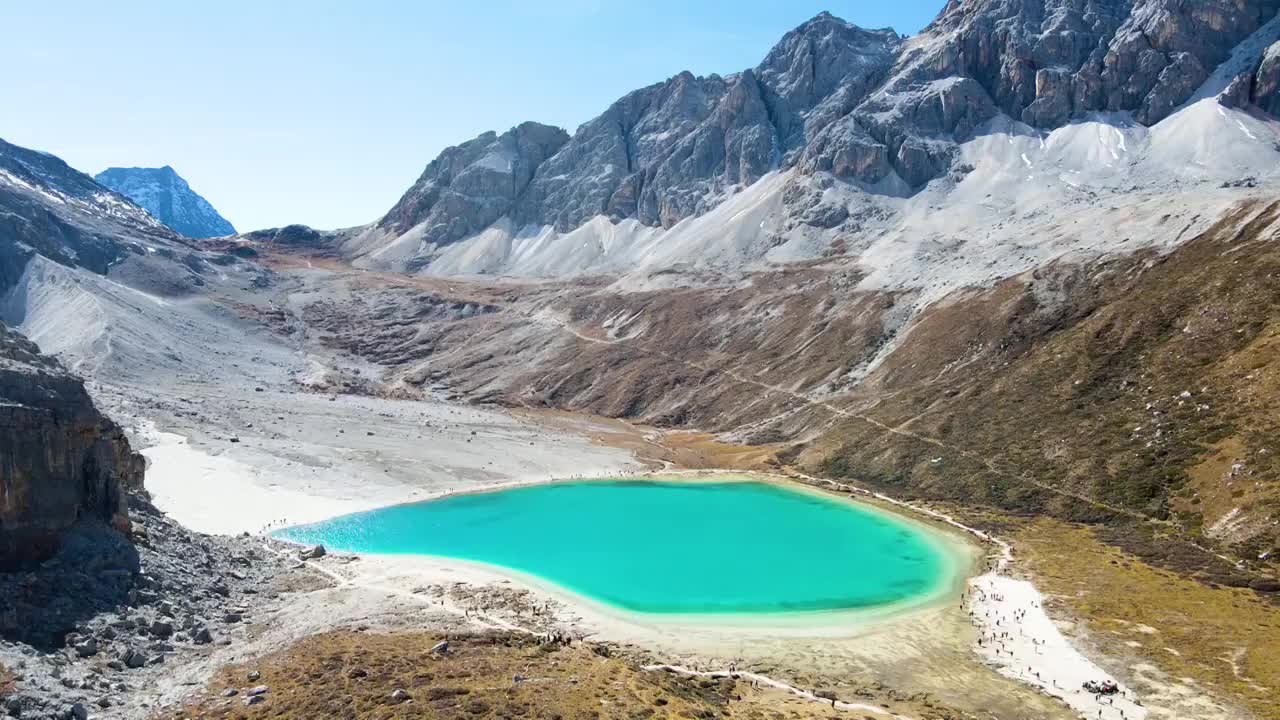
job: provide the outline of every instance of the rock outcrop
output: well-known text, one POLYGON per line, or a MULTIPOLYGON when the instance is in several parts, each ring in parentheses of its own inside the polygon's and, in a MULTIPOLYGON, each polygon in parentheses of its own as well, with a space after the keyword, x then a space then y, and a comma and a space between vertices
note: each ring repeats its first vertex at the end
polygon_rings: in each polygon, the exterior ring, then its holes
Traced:
POLYGON ((121 429, 95 408, 80 379, 65 370, 57 361, 41 354, 35 344, 0 323, 0 569, 45 558, 56 550, 62 532, 79 521, 101 521, 121 531, 128 531, 127 493, 143 488, 144 459, 131 449, 121 429))
POLYGON ((293 563, 278 552, 264 552, 261 538, 201 535, 178 525, 139 496, 129 499, 135 542, 103 527, 79 525, 68 532, 60 550, 50 561, 17 571, 0 573, 0 597, 12 602, 0 603, 0 666, 21 670, 18 679, 0 697, 0 714, 26 719, 63 720, 77 704, 94 708, 93 718, 134 718, 151 716, 166 678, 189 670, 193 663, 207 663, 211 649, 243 644, 278 613, 288 597, 260 591, 280 579, 297 583, 302 572, 288 569, 293 563))
POLYGON ((1126 111, 1147 126, 1159 121, 1187 99, 1240 42, 1275 16, 1280 5, 1276 0, 1204 0, 1192 3, 1175 0, 979 0, 971 2, 952 1, 900 61, 894 80, 898 86, 950 76, 967 76, 979 82, 1002 112, 1038 127, 1056 127, 1068 121, 1073 114, 1095 111, 1126 111))
POLYGON ((1251 100, 1265 111, 1274 114, 1280 113, 1280 41, 1269 47, 1264 53, 1254 79, 1251 96, 1251 100))
POLYGON ((189 184, 168 165, 160 168, 120 167, 109 168, 94 177, 97 182, 127 197, 168 227, 190 238, 208 238, 234 234, 235 230, 231 223, 221 216, 207 200, 190 188, 189 184))
POLYGON ((1273 115, 1280 113, 1280 42, 1276 42, 1265 48, 1257 59, 1256 66, 1235 76, 1222 95, 1220 102, 1227 107, 1247 107, 1251 105, 1273 115))

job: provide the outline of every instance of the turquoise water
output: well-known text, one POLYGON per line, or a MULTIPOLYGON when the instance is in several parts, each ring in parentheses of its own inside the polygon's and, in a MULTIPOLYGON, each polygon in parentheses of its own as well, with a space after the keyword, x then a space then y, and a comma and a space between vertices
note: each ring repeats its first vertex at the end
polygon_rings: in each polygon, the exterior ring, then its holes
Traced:
POLYGON ((947 555, 924 531, 893 516, 838 500, 760 482, 671 482, 647 481, 594 481, 538 485, 389 507, 276 531, 278 537, 302 543, 321 543, 337 551, 444 556, 506 567, 540 577, 589 598, 632 611, 650 613, 764 613, 863 608, 916 599, 936 591, 952 578, 947 555))

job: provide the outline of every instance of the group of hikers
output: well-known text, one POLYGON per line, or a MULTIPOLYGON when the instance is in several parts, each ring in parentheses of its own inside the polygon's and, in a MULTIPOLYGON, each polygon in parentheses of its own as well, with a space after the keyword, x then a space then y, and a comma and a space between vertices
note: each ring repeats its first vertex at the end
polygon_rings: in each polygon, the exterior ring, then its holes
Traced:
MULTIPOLYGON (((998 656, 1016 657, 1016 652, 1005 644, 1014 640, 1012 628, 1016 624, 1018 636, 1024 638, 1028 637, 1021 624, 1027 614, 1027 609, 1015 609, 1010 616, 989 609, 977 609, 968 603, 974 600, 984 603, 989 601, 1003 602, 1006 598, 998 593, 989 593, 980 588, 972 587, 962 594, 961 609, 968 607, 967 612, 972 623, 980 628, 991 623, 993 612, 996 612, 994 624, 997 630, 980 631, 977 643, 980 648, 990 648, 998 656)), ((1097 718, 1116 717, 1104 715, 1103 705, 1112 707, 1122 720, 1126 718, 1126 711, 1120 707, 1115 707, 1114 696, 1119 695, 1129 698, 1114 680, 1086 680, 1082 685, 1083 689, 1092 694, 1099 705, 1097 718)), ((1051 678, 1047 681, 1033 666, 1026 666, 1025 673, 1040 682, 1059 688, 1057 681, 1051 678)), ((1045 641, 1032 637, 1030 640, 1037 654, 1041 654, 1041 649, 1045 641)), ((1033 606, 1038 607, 1038 602, 1032 601, 1033 606)), ((1139 704, 1136 699, 1131 699, 1135 704, 1139 704)))

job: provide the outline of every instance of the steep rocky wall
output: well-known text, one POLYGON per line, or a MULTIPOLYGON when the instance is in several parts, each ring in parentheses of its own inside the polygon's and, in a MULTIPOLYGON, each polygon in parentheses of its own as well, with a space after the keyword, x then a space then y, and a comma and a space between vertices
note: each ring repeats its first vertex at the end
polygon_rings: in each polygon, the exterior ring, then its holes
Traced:
POLYGON ((118 426, 98 412, 80 380, 22 336, 0 323, 0 569, 45 558, 56 549, 61 531, 80 520, 101 520, 123 531, 128 531, 127 492, 142 487, 144 460, 134 452, 118 426))
MULTIPOLYGON (((930 26, 911 38, 888 29, 866 30, 824 12, 787 33, 758 66, 725 76, 684 73, 627 94, 573 134, 528 122, 500 136, 491 131, 442 153, 374 230, 357 227, 342 251, 357 258, 373 252, 377 267, 416 271, 431 264, 445 246, 474 236, 505 216, 514 229, 545 225, 565 234, 600 216, 669 229, 683 220, 705 214, 773 170, 797 168, 803 174, 822 173, 888 195, 913 194, 953 170, 960 145, 1002 118, 1050 131, 1099 112, 1124 114, 1149 127, 1169 117, 1241 48, 1263 40, 1251 37, 1277 18, 1280 0, 950 0, 930 26)), ((1243 73, 1223 101, 1277 112, 1280 49, 1273 47, 1253 70, 1243 73)), ((797 216, 805 209, 786 206, 781 212, 797 216)))

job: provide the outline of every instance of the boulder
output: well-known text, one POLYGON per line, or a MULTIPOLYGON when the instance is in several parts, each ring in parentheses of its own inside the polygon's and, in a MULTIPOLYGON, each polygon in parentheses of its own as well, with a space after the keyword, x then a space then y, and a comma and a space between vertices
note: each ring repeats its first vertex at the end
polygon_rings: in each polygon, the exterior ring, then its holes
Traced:
POLYGON ((147 658, 145 654, 135 649, 129 648, 122 653, 120 660, 124 663, 126 667, 135 669, 143 667, 147 662, 147 658))
POLYGON ((316 559, 326 556, 326 548, 322 545, 318 544, 310 546, 299 551, 299 557, 305 560, 316 559))
POLYGON ((157 620, 152 622, 148 628, 149 633, 156 637, 163 638, 167 638, 173 635, 174 629, 172 623, 165 620, 157 620))
POLYGON ((1255 579, 1248 584, 1250 588, 1257 592, 1264 593, 1280 593, 1280 580, 1272 579, 1255 579))

